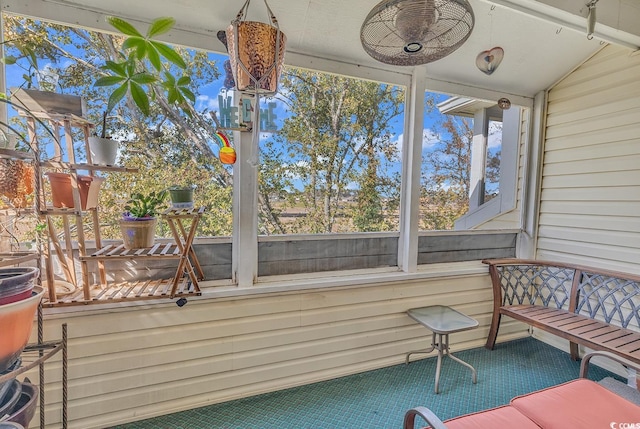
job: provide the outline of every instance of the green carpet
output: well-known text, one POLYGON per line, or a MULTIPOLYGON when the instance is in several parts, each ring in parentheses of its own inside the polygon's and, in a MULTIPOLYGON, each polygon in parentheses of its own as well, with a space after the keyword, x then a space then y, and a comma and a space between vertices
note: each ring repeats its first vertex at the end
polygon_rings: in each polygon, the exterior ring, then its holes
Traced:
MULTIPOLYGON (((371 428, 382 429, 397 429, 401 427, 404 414, 409 408, 420 405, 429 407, 443 420, 460 415, 508 403, 512 397, 578 378, 580 363, 571 361, 569 355, 551 346, 530 338, 496 345, 494 352, 481 348, 454 353, 460 358, 472 364, 478 371, 478 382, 474 386, 468 369, 448 358, 444 358, 440 382, 441 393, 437 395, 433 392, 436 359, 432 357, 413 362, 409 365, 399 365, 280 391, 195 409, 119 426, 116 429, 167 429, 171 428, 192 429, 355 429, 371 428)), ((599 380, 612 374, 593 365, 589 372, 590 379, 599 380)))

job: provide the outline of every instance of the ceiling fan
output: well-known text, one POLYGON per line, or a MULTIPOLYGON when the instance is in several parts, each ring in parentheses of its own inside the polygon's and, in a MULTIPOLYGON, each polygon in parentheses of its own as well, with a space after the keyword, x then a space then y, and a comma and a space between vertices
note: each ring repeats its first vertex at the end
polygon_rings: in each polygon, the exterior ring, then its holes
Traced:
POLYGON ((438 60, 450 54, 460 47, 468 38, 472 31, 475 19, 471 6, 467 0, 384 0, 374 7, 367 16, 361 28, 361 41, 364 49, 370 56, 379 61, 388 64, 406 66, 420 65, 438 60))

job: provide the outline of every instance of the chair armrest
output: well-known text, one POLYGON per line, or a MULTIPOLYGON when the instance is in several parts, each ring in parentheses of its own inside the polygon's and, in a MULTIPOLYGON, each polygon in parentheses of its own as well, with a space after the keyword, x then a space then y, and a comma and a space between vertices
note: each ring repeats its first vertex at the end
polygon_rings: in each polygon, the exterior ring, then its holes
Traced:
POLYGON ((406 412, 404 419, 403 429, 414 429, 415 417, 418 416, 422 417, 431 427, 433 429, 447 429, 447 427, 431 410, 426 407, 419 406, 411 409, 406 412))
POLYGON ((617 362, 626 367, 630 367, 635 369, 640 372, 640 365, 629 360, 625 358, 621 357, 609 352, 603 351, 594 351, 585 355, 582 359, 580 369, 580 378, 587 378, 589 366, 589 363, 592 357, 599 356, 606 357, 617 362))

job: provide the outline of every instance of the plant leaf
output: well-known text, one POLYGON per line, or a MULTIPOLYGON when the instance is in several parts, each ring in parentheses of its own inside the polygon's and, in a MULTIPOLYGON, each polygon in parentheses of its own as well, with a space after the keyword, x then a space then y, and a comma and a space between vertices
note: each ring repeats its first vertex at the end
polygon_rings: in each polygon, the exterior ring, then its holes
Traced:
POLYGON ((136 36, 141 38, 145 38, 141 33, 136 30, 134 26, 122 19, 117 17, 109 16, 111 17, 107 17, 107 22, 115 28, 122 33, 129 36, 136 36))
POLYGON ((124 97, 128 89, 128 85, 126 81, 125 83, 120 86, 120 87, 113 91, 109 99, 107 107, 107 112, 110 112, 120 101, 124 97))
POLYGON ((196 97, 195 95, 189 88, 185 87, 180 87, 180 92, 188 99, 193 103, 195 103, 196 99, 196 97))
POLYGON ((150 42, 162 56, 168 60, 182 69, 186 69, 186 64, 181 55, 177 53, 174 49, 167 45, 163 43, 155 41, 150 41, 150 42))
POLYGON ((118 63, 111 61, 106 61, 105 66, 104 64, 101 68, 104 70, 109 70, 116 74, 117 75, 122 76, 126 76, 126 66, 127 62, 126 61, 124 62, 118 63))
POLYGON ((97 87, 106 86, 110 86, 115 85, 120 83, 124 80, 126 80, 126 78, 122 76, 106 76, 99 78, 94 84, 94 86, 99 86, 97 87))
POLYGON ((140 72, 130 77, 131 81, 135 82, 142 85, 149 84, 153 83, 157 81, 157 78, 153 75, 149 73, 145 72, 140 72))
POLYGON ((142 87, 138 84, 136 82, 130 81, 129 89, 132 97, 135 103, 143 114, 147 117, 150 113, 149 102, 148 96, 142 87))
POLYGON ((153 44, 149 44, 148 46, 147 53, 147 58, 148 58, 150 62, 157 71, 161 71, 162 67, 159 54, 157 50, 153 44))
POLYGON ((7 65, 12 65, 16 63, 17 59, 15 56, 6 56, 0 60, 7 65))
POLYGON ((154 20, 148 29, 147 34, 147 38, 152 38, 161 34, 167 33, 175 24, 175 19, 170 17, 162 17, 154 20))
POLYGON ((137 49, 140 44, 144 45, 146 42, 144 38, 135 36, 130 36, 132 37, 129 37, 123 42, 122 47, 124 50, 133 49, 137 49))

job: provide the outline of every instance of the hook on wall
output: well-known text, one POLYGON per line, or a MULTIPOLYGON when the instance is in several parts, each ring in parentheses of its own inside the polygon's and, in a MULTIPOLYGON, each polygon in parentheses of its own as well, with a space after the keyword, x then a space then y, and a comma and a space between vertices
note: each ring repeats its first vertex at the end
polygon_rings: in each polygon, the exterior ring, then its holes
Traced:
POLYGON ((592 40, 594 36, 595 27, 596 23, 596 5, 599 0, 591 0, 585 5, 588 9, 587 20, 587 39, 592 40))

